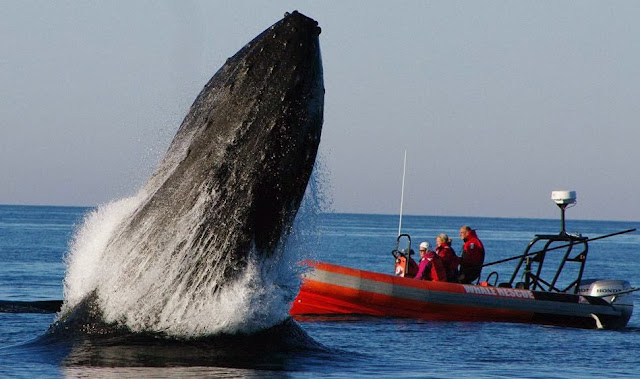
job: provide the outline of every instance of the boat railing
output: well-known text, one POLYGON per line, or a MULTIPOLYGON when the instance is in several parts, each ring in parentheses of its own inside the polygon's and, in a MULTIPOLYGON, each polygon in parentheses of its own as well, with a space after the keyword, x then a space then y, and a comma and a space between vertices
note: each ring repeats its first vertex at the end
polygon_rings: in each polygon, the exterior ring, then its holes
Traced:
POLYGON ((482 265, 484 267, 515 260, 519 260, 509 281, 505 283, 500 283, 500 286, 552 292, 566 292, 572 289, 574 294, 578 293, 580 287, 589 249, 589 242, 635 231, 635 228, 592 238, 584 237, 578 234, 569 234, 563 231, 556 235, 537 235, 528 245, 523 254, 482 265), (564 252, 560 258, 557 269, 550 280, 543 279, 542 270, 549 251, 564 249, 564 252), (568 262, 577 264, 576 279, 564 288, 558 288, 559 280, 568 262), (532 249, 538 246, 543 245, 542 249, 536 250, 532 249), (522 281, 516 281, 518 277, 523 277, 522 281), (551 246, 558 243, 563 243, 560 245, 551 246))
POLYGON ((588 252, 588 245, 586 237, 570 235, 571 234, 562 233, 558 235, 536 235, 534 239, 530 242, 525 252, 518 263, 508 283, 510 287, 512 287, 522 268, 524 278, 523 282, 516 283, 516 286, 528 289, 535 290, 558 292, 565 292, 577 284, 574 290, 576 294, 581 281, 588 252), (555 272, 551 281, 544 280, 542 276, 542 271, 547 255, 551 248, 552 244, 558 242, 569 242, 565 246, 563 255, 555 272), (558 280, 568 262, 574 262, 578 264, 578 271, 577 278, 563 290, 556 287, 558 280), (532 255, 528 255, 532 248, 541 243, 545 246, 532 255), (581 247, 580 251, 573 256, 574 247, 581 247))

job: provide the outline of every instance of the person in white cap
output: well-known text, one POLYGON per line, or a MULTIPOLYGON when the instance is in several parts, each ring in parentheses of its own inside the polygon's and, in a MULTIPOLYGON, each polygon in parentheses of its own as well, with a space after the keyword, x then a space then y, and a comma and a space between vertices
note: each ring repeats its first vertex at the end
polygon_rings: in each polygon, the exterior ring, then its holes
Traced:
POLYGON ((430 250, 429 242, 425 241, 420 244, 419 250, 421 258, 418 267, 418 273, 416 274, 415 279, 419 279, 439 281, 447 281, 447 276, 446 271, 439 256, 435 252, 430 250))

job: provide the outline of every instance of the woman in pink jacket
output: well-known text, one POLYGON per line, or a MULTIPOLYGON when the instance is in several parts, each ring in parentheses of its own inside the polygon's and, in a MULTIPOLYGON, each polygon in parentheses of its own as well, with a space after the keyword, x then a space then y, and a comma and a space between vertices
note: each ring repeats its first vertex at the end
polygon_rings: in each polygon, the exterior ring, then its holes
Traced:
POLYGON ((434 251, 429 250, 429 243, 425 241, 420 244, 420 250, 419 248, 421 259, 418 268, 418 272, 414 278, 417 279, 439 281, 447 281, 447 275, 441 259, 434 251))

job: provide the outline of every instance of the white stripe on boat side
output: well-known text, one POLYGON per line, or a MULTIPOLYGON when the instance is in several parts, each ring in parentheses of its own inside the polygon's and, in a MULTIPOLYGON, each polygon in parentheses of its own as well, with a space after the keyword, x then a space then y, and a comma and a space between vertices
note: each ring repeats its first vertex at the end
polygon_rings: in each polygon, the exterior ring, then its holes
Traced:
POLYGON ((569 303, 557 301, 528 299, 523 298, 449 292, 423 289, 393 284, 322 270, 316 268, 305 275, 304 277, 317 281, 361 291, 423 302, 447 305, 457 305, 471 307, 512 310, 517 311, 585 317, 589 317, 593 314, 620 316, 621 312, 610 306, 600 305, 594 305, 586 303, 569 303))

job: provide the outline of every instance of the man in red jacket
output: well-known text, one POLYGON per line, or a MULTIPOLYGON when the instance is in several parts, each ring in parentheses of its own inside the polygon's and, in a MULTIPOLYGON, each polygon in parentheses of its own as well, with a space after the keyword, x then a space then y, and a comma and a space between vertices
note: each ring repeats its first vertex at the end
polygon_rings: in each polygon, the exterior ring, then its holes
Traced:
POLYGON ((482 243, 477 236, 476 231, 465 225, 459 231, 460 238, 464 241, 464 244, 461 256, 459 282, 468 284, 479 278, 484 260, 485 256, 485 251, 482 243))

